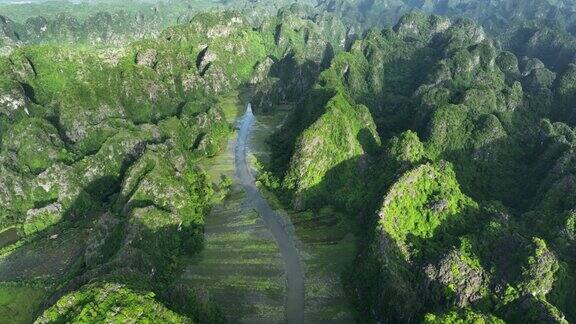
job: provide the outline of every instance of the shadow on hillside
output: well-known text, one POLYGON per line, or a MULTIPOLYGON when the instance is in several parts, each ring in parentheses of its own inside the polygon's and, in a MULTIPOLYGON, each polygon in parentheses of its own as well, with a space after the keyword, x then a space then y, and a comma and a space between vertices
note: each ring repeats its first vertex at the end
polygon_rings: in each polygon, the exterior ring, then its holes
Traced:
POLYGON ((264 113, 270 112, 275 106, 289 102, 299 102, 303 100, 302 96, 308 94, 310 90, 316 82, 321 71, 325 69, 335 54, 329 45, 325 50, 322 61, 318 62, 308 59, 303 59, 296 56, 297 54, 292 51, 279 60, 275 61, 271 66, 265 82, 260 82, 254 89, 252 96, 252 102, 255 112, 264 113))
MULTIPOLYGON (((551 185, 541 181, 552 165, 561 155, 563 150, 549 151, 550 141, 534 140, 533 136, 538 136, 537 131, 526 131, 521 128, 525 123, 525 115, 514 113, 510 123, 525 132, 489 142, 479 147, 470 147, 445 152, 439 158, 452 162, 461 191, 478 202, 499 201, 514 209, 510 211, 495 209, 469 210, 456 217, 444 221, 434 232, 431 238, 408 237, 409 244, 421 247, 423 252, 409 263, 398 257, 400 250, 392 239, 381 233, 376 236, 377 214, 388 188, 411 166, 399 164, 389 159, 381 149, 374 150, 366 129, 359 133, 357 138, 367 154, 341 162, 325 174, 321 183, 302 192, 293 200, 306 208, 319 209, 327 205, 331 205, 356 217, 359 225, 359 256, 346 275, 351 298, 360 312, 359 317, 369 317, 382 322, 408 322, 419 319, 427 312, 441 312, 449 310, 454 303, 454 295, 445 293, 453 288, 438 282, 427 282, 423 267, 430 263, 435 264, 451 251, 461 246, 461 237, 472 237, 471 252, 477 256, 483 270, 492 272, 488 285, 489 289, 497 290, 507 283, 518 282, 522 273, 521 265, 525 263, 531 235, 546 235, 542 229, 527 230, 526 237, 519 234, 527 221, 521 218, 521 214, 535 207, 543 190, 542 185, 551 185), (491 232, 490 225, 500 221, 503 228, 500 232, 491 232), (387 266, 381 267, 382 258, 389 258, 386 262, 387 266)), ((310 125, 322 113, 301 108, 292 118, 291 123, 300 127, 278 132, 273 139, 273 159, 285 165, 284 169, 276 169, 277 174, 283 174, 294 151, 294 144, 300 133, 310 125)), ((470 302, 478 309, 496 313, 493 300, 483 296, 470 302)), ((570 311, 559 306, 565 313, 570 311)))
MULTIPOLYGON (((359 311, 364 312, 361 317, 369 316, 381 322, 411 322, 419 320, 428 312, 439 312, 448 311, 454 303, 454 296, 445 293, 451 289, 450 285, 427 281, 424 266, 430 262, 434 264, 455 248, 460 247, 460 237, 476 233, 488 233, 489 223, 497 217, 505 217, 498 214, 489 214, 484 210, 464 212, 458 216, 444 221, 435 231, 431 238, 420 238, 412 236, 407 238, 408 245, 420 247, 423 251, 409 262, 405 260, 397 244, 385 233, 375 231, 378 220, 376 213, 379 209, 386 192, 396 179, 409 167, 395 164, 384 157, 366 155, 347 160, 332 168, 324 177, 322 182, 302 193, 303 203, 307 208, 318 209, 327 205, 335 206, 337 210, 344 210, 355 216, 359 227, 359 256, 345 276, 348 284, 354 283, 349 289, 351 298, 359 311), (373 309, 380 310, 375 313, 370 313, 373 309)), ((518 236, 513 223, 513 215, 507 215, 503 224, 511 227, 510 231, 497 234, 487 246, 483 240, 489 237, 480 234, 477 241, 472 242, 472 252, 478 256, 482 267, 486 272, 494 269, 493 277, 488 285, 492 290, 504 283, 517 281, 521 275, 521 266, 526 258, 525 245, 530 242, 518 236)), ((493 301, 481 297, 472 303, 480 309, 494 310, 490 309, 493 301)), ((373 143, 367 142, 362 131, 357 137, 367 152, 373 143)), ((497 147, 502 147, 503 143, 493 143, 497 147)), ((500 181, 497 177, 491 181, 500 181)))
MULTIPOLYGON (((73 267, 58 280, 57 289, 43 304, 37 315, 54 304, 63 296, 89 283, 97 281, 108 281, 124 284, 137 291, 152 292, 157 293, 161 301, 180 309, 187 315, 198 319, 203 308, 212 311, 210 306, 184 306, 176 300, 171 300, 170 286, 180 269, 178 261, 180 256, 197 253, 203 246, 203 225, 195 222, 186 223, 174 221, 175 215, 168 210, 160 209, 151 201, 130 201, 128 197, 121 197, 119 180, 105 177, 89 184, 65 214, 70 222, 86 218, 92 219, 89 235, 75 261, 77 266, 73 267), (112 212, 114 203, 129 204, 129 208, 120 208, 118 213, 112 212), (91 198, 98 202, 90 202, 91 198)), ((204 302, 194 299, 199 305, 204 302)))
MULTIPOLYGON (((129 168, 142 152, 141 147, 137 147, 122 162, 119 172, 113 176, 104 176, 91 181, 80 179, 81 187, 74 200, 70 204, 64 203, 68 208, 61 212, 61 218, 59 222, 39 232, 30 238, 30 242, 15 249, 6 260, 12 265, 23 269, 9 269, 20 275, 17 279, 26 281, 41 278, 47 286, 59 288, 44 304, 42 310, 52 305, 64 294, 77 289, 88 282, 112 276, 118 281, 131 285, 138 285, 147 290, 155 289, 166 282, 177 269, 175 261, 180 253, 197 251, 201 244, 202 228, 201 224, 171 224, 167 226, 147 226, 138 219, 126 215, 110 217, 117 222, 101 223, 111 206, 119 197, 122 181, 129 168), (87 266, 85 261, 87 254, 94 252, 94 248, 104 255, 98 263, 87 266), (72 241, 73 246, 65 242, 69 236, 77 234, 78 239, 72 241), (37 252, 35 259, 30 257, 30 251, 37 252), (131 242, 125 241, 131 234, 131 242), (34 277, 25 277, 28 273, 34 277), (90 236, 86 239, 86 232, 90 236)), ((36 202, 35 208, 41 208, 56 203, 56 199, 36 202)), ((137 207, 144 208, 150 206, 147 202, 138 202, 137 207)), ((25 88, 26 94, 33 99, 33 89, 25 88)), ((60 186, 70 185, 73 193, 77 190, 72 184, 64 183, 60 186)))
POLYGON ((356 136, 365 154, 353 157, 338 164, 325 174, 320 183, 303 191, 293 198, 305 209, 313 209, 317 210, 326 205, 333 205, 337 210, 355 211, 361 214, 367 212, 367 208, 373 208, 377 199, 370 193, 375 193, 378 186, 377 180, 379 176, 373 168, 377 165, 379 145, 375 140, 370 130, 365 128, 360 130, 356 136))

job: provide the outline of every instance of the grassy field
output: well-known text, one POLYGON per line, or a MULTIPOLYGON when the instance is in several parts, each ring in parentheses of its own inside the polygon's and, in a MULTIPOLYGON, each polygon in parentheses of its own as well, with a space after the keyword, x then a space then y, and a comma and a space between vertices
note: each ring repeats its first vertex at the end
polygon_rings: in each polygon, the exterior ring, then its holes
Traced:
MULTIPOLYGON (((285 281, 282 271, 282 260, 273 239, 256 213, 247 205, 242 190, 234 184, 230 195, 214 207, 206 225, 206 248, 199 256, 186 260, 188 264, 183 279, 208 290, 232 322, 282 322, 284 318, 284 303, 285 281)), ((327 208, 317 214, 280 212, 285 218, 285 223, 293 222, 295 226, 290 229, 297 235, 300 253, 304 262, 306 278, 306 321, 313 323, 344 323, 353 322, 350 310, 340 278, 345 266, 351 263, 355 254, 354 238, 346 231, 347 226, 341 222, 342 216, 327 208)), ((266 165, 269 158, 268 138, 284 121, 291 108, 285 105, 278 108, 274 114, 257 115, 250 143, 250 160, 255 167, 257 161, 266 165)), ((234 157, 233 152, 235 141, 231 139, 226 150, 214 158, 203 162, 203 167, 215 183, 219 182, 222 175, 234 178, 234 157)), ((221 102, 230 123, 244 113, 244 102, 234 95, 221 102)), ((281 209, 282 205, 271 192, 262 189, 264 195, 275 208, 281 209)))
POLYGON ((259 215, 247 205, 243 191, 235 185, 230 194, 223 203, 215 206, 206 223, 205 248, 198 256, 186 260, 188 265, 181 279, 190 282, 195 286, 205 288, 220 306, 231 322, 261 323, 278 323, 284 321, 284 303, 285 281, 283 273, 281 256, 273 238, 268 232, 259 215))
POLYGON ((10 252, 0 256, 0 282, 5 281, 28 281, 32 280, 36 281, 40 280, 50 283, 57 281, 65 275, 76 261, 83 251, 84 247, 84 243, 87 234, 84 230, 71 228, 51 238, 45 237, 41 237, 32 242, 23 245, 10 252))
POLYGON ((41 235, 31 240, 22 240, 18 243, 7 248, 0 255, 0 323, 32 323, 42 302, 54 291, 55 287, 65 280, 71 273, 77 269, 79 258, 84 249, 84 244, 87 234, 86 230, 81 228, 68 228, 55 235, 53 231, 45 235, 41 235))
MULTIPOLYGON (((283 273, 281 256, 273 238, 267 230, 259 215, 248 205, 243 191, 240 186, 234 184, 228 196, 214 206, 209 216, 206 220, 205 247, 199 255, 184 261, 187 265, 181 280, 189 282, 195 286, 205 288, 222 308, 228 319, 233 322, 258 323, 278 323, 284 321, 284 303, 285 281, 283 273)), ((216 157, 203 162, 203 167, 216 184, 223 175, 234 178, 234 140, 230 140, 227 149, 216 157)))
POLYGON ((1 231, 0 232, 0 249, 5 248, 3 247, 8 246, 18 241, 19 240, 19 236, 16 227, 10 227, 6 229, 1 231))
POLYGON ((351 264, 355 256, 355 241, 353 236, 346 231, 346 227, 338 214, 328 208, 316 214, 304 213, 289 215, 296 229, 297 236, 302 243, 301 254, 305 263, 306 285, 306 320, 311 323, 327 322, 336 323, 354 323, 351 311, 352 307, 348 302, 342 284, 341 276, 347 266, 351 264))
POLYGON ((45 297, 46 291, 42 288, 22 286, 7 284, 0 284, 0 322, 8 324, 32 323, 43 299, 45 297))
MULTIPOLYGON (((305 320, 310 323, 355 323, 352 313, 352 306, 347 299, 342 282, 341 277, 348 266, 353 262, 356 252, 355 238, 350 232, 344 216, 327 207, 318 212, 293 212, 284 206, 285 210, 278 212, 287 219, 284 223, 291 223, 298 241, 300 253, 305 269, 305 320)), ((261 191, 271 205, 279 209, 284 207, 281 202, 273 193, 261 187, 261 191)))

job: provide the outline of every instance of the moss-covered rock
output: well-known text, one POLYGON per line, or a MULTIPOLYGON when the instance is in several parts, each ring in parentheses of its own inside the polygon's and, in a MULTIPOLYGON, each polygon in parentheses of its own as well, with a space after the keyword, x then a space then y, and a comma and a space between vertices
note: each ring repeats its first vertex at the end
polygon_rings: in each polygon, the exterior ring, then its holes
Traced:
MULTIPOLYGON (((461 192, 451 165, 442 161, 439 165, 424 164, 406 173, 394 184, 390 188, 384 199, 379 215, 379 230, 393 240, 404 256, 408 260, 419 246, 411 246, 411 240, 415 238, 431 238, 435 233, 436 228, 444 222, 454 217, 458 217, 469 208, 475 208, 476 204, 468 197, 461 192)), ((380 251, 385 254, 386 246, 381 246, 380 251)))
MULTIPOLYGON (((442 162, 436 165, 423 164, 407 172, 392 185, 384 198, 379 214, 377 237, 374 247, 377 263, 380 268, 378 290, 385 291, 376 302, 382 313, 392 312, 388 318, 405 321, 409 321, 419 314, 430 296, 426 291, 422 282, 425 275, 415 266, 422 256, 427 240, 434 238, 441 225, 451 222, 458 222, 458 218, 466 218, 468 210, 477 208, 475 203, 461 192, 450 163, 442 162)), ((453 262, 447 261, 442 263, 437 270, 430 266, 427 272, 432 281, 437 280, 459 291, 460 303, 465 304, 471 299, 481 298, 485 277, 481 268, 465 263, 454 264, 454 269, 462 269, 462 273, 473 274, 477 277, 475 281, 470 277, 457 277, 452 271, 453 262), (450 273, 444 273, 448 266, 450 273)))
POLYGON ((73 322, 116 322, 135 321, 177 323, 192 323, 191 320, 170 310, 156 300, 153 292, 147 292, 135 291, 123 284, 103 282, 88 285, 61 298, 56 304, 45 311, 34 323, 73 322))
POLYGON ((446 299, 448 304, 452 303, 461 308, 467 307, 479 301, 488 295, 488 291, 489 279, 488 274, 481 265, 477 256, 473 255, 467 255, 464 251, 452 250, 442 257, 437 265, 430 265, 425 268, 425 272, 428 280, 433 284, 441 285, 438 289, 442 289, 443 298, 446 299))
MULTIPOLYGON (((360 172, 361 164, 358 159, 367 153, 374 152, 380 144, 380 140, 376 132, 375 127, 368 109, 361 105, 352 105, 341 95, 336 95, 326 105, 325 111, 322 116, 303 133, 298 141, 295 153, 290 164, 290 168, 285 180, 285 187, 295 192, 294 204, 296 208, 302 208, 308 205, 312 199, 319 199, 330 194, 336 200, 341 197, 335 196, 335 191, 345 189, 351 193, 356 188, 350 188, 350 183, 345 182, 354 178, 354 174, 360 172), (329 176, 343 179, 340 185, 349 187, 336 188, 332 186, 328 189, 322 187, 329 176), (340 170, 336 173, 329 173, 336 168, 340 170)), ((342 199, 351 198, 343 195, 342 199)))
POLYGON ((462 323, 495 324, 501 324, 505 322, 492 314, 487 314, 476 312, 472 310, 468 309, 460 310, 462 309, 453 309, 446 313, 442 314, 428 314, 425 316, 424 323, 430 324, 437 323, 439 324, 442 323, 446 324, 451 323, 462 323))
POLYGON ((401 134, 397 137, 392 138, 389 144, 388 150, 387 154, 395 160, 400 163, 416 163, 422 160, 426 154, 424 146, 420 140, 415 132, 411 131, 406 131, 401 134))
POLYGON ((533 238, 532 243, 533 250, 528 258, 527 263, 523 268, 522 275, 521 289, 526 293, 536 296, 545 297, 552 288, 555 280, 555 275, 559 267, 558 262, 554 254, 548 248, 545 242, 541 239, 537 238, 533 238))
POLYGON ((548 302, 531 295, 526 295, 504 308, 502 312, 503 314, 502 318, 507 322, 512 323, 536 322, 543 323, 561 323, 563 324, 568 323, 561 312, 554 306, 548 302))

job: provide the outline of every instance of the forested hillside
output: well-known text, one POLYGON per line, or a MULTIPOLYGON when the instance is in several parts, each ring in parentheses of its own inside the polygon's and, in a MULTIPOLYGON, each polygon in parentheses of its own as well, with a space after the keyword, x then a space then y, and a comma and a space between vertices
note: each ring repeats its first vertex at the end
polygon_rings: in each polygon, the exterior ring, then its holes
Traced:
POLYGON ((513 53, 499 49, 483 29, 467 18, 454 20, 422 14, 407 14, 393 28, 380 31, 371 29, 346 52, 336 55, 328 69, 321 73, 317 83, 298 105, 293 118, 271 140, 276 158, 271 166, 281 183, 280 191, 296 209, 319 208, 329 204, 359 218, 359 231, 368 238, 359 256, 362 268, 352 267, 350 276, 359 308, 373 320, 410 322, 424 318, 430 321, 498 317, 506 321, 562 321, 573 316, 571 306, 574 297, 573 186, 570 165, 573 135, 570 99, 566 97, 572 66, 562 73, 551 72, 539 59, 516 57, 513 53))
MULTIPOLYGON (((354 256, 336 278, 357 322, 382 323, 564 323, 576 321, 576 131, 576 66, 575 5, 570 1, 408 1, 370 0, 212 2, 191 0, 186 2, 73 4, 63 2, 0 6, 0 315, 22 322, 235 322, 245 317, 232 317, 206 287, 180 281, 186 258, 199 255, 206 245, 206 222, 217 202, 225 204, 235 181, 223 175, 215 184, 202 166, 213 164, 236 134, 234 120, 245 112, 236 106, 230 120, 230 97, 251 104, 261 129, 267 120, 283 116, 266 137, 266 149, 253 157, 259 190, 274 208, 287 211, 281 222, 295 242, 305 273, 311 273, 318 262, 305 248, 311 238, 302 235, 305 224, 313 224, 312 244, 325 242, 329 262, 339 258, 334 231, 354 242, 354 256)), ((219 271, 241 273, 240 263, 271 249, 254 244, 219 271)), ((314 293, 319 295, 328 289, 316 283, 305 292, 307 313, 314 293)), ((243 245, 253 223, 239 223, 243 245)), ((346 311, 324 304, 335 321, 346 311)), ((266 290, 271 297, 275 288, 263 283, 252 288, 266 290)))
MULTIPOLYGON (((1 125, 1 158, 0 223, 7 233, 16 228, 19 244, 5 247, 6 266, 13 266, 29 244, 39 244, 35 249, 42 249, 42 243, 69 231, 78 231, 86 236, 70 271, 62 277, 41 279, 38 284, 47 286, 49 295, 42 308, 51 306, 37 321, 96 321, 136 317, 141 320, 162 321, 217 321, 222 319, 217 310, 207 301, 195 295, 194 288, 172 284, 180 269, 178 259, 181 255, 194 254, 202 248, 204 222, 215 190, 197 165, 199 161, 216 154, 232 129, 224 117, 218 99, 238 87, 261 82, 271 69, 306 51, 316 62, 317 71, 321 62, 331 58, 325 51, 331 41, 324 36, 323 20, 317 23, 299 16, 297 7, 268 19, 261 28, 255 30, 241 14, 230 12, 199 13, 189 23, 164 30, 157 38, 141 40, 121 48, 80 46, 73 44, 18 45, 2 60, 1 125), (183 315, 177 315, 156 304, 159 300, 183 315), (110 314, 108 307, 123 307, 123 314, 110 314), (282 33, 275 32, 284 25, 300 29, 282 33), (148 304, 158 311, 141 312, 148 304), (281 47, 279 37, 285 37, 281 47)), ((331 30, 331 38, 346 38, 346 27, 327 17, 324 23, 339 27, 340 32, 331 30)))
POLYGON ((194 0, 148 1, 134 0, 120 3, 113 1, 103 1, 74 3, 66 1, 53 1, 24 4, 0 4, 0 53, 6 53, 18 45, 27 44, 61 43, 79 45, 95 45, 100 47, 125 45, 136 39, 158 37, 165 28, 179 24, 186 24, 197 14, 203 12, 225 10, 223 9, 242 11, 246 19, 254 25, 259 25, 265 16, 274 16, 278 9, 293 2, 289 0, 272 1, 246 1, 242 0, 224 1, 194 0))
POLYGON ((318 3, 324 10, 336 13, 346 19, 359 22, 367 29, 375 25, 387 27, 393 26, 402 15, 409 12, 423 12, 457 18, 471 18, 498 42, 498 46, 512 51, 520 57, 526 56, 539 58, 552 70, 564 70, 567 64, 571 63, 576 52, 575 41, 576 22, 574 14, 576 10, 576 4, 569 0, 552 1, 544 0, 531 0, 527 1, 513 0, 489 0, 485 1, 469 0, 455 1, 429 0, 323 0, 318 3))

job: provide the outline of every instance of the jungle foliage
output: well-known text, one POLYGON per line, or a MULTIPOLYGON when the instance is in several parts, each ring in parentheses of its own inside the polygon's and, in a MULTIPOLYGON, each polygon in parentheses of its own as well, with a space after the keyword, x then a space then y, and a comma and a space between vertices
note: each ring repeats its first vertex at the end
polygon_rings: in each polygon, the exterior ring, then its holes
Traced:
POLYGON ((241 5, 233 0, 229 5, 242 11, 213 11, 164 7, 141 16, 141 6, 113 13, 84 12, 77 17, 66 16, 0 18, 0 233, 16 231, 20 240, 0 251, 5 256, 23 245, 50 240, 54 234, 82 228, 86 230, 85 246, 71 270, 54 282, 35 281, 49 291, 40 309, 38 322, 102 321, 220 322, 225 319, 206 293, 176 282, 181 257, 203 249, 203 226, 217 189, 198 166, 201 160, 216 155, 233 130, 223 113, 220 99, 232 91, 246 89, 257 115, 273 112, 280 105, 294 106, 288 117, 269 140, 271 154, 258 179, 288 207, 310 217, 324 210, 336 210, 358 240, 357 258, 343 277, 360 320, 369 322, 486 323, 576 322, 574 303, 576 299, 576 144, 575 121, 576 76, 573 7, 570 1, 457 1, 334 1, 294 4, 278 9, 281 3, 241 5))

